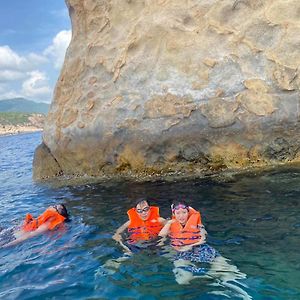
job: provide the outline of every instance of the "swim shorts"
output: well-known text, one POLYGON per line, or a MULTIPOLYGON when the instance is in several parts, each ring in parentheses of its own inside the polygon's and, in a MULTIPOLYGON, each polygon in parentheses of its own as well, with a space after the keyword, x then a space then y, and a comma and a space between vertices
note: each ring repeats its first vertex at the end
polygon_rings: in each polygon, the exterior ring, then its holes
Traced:
POLYGON ((217 250, 207 244, 203 244, 195 246, 190 250, 177 253, 174 260, 178 260, 181 259, 191 261, 191 262, 208 263, 212 262, 216 257, 220 255, 217 250))

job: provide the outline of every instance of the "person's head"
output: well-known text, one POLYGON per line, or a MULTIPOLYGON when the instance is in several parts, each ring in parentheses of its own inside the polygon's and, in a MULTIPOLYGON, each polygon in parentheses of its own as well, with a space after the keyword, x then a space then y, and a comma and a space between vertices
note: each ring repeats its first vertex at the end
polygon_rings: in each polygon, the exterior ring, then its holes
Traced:
POLYGON ((135 205, 135 209, 139 217, 144 221, 145 221, 149 218, 150 214, 150 207, 147 200, 145 199, 140 199, 136 201, 135 205))
POLYGON ((174 201, 171 206, 173 216, 174 216, 177 221, 178 221, 183 225, 185 225, 187 222, 189 215, 189 206, 185 201, 181 200, 179 201, 174 201))
POLYGON ((55 208, 56 213, 57 212, 64 217, 65 217, 65 221, 68 221, 69 219, 69 215, 66 208, 64 204, 59 204, 51 206, 54 210, 55 208))

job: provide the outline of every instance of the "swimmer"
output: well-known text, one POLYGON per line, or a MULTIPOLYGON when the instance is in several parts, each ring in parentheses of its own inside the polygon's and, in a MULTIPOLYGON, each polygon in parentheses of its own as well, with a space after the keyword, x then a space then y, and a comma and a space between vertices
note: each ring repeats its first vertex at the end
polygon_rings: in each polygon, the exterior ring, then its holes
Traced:
POLYGON ((129 220, 119 227, 116 231, 112 238, 121 244, 123 248, 130 251, 124 244, 122 238, 122 234, 126 229, 129 235, 128 244, 135 244, 140 241, 150 241, 156 238, 166 221, 164 218, 160 217, 159 212, 159 208, 155 206, 150 206, 147 200, 143 199, 139 199, 135 204, 135 206, 127 211, 127 213, 129 220))
POLYGON ((211 262, 219 255, 217 251, 206 243, 206 237, 207 233, 201 221, 201 214, 190 206, 184 201, 176 201, 171 205, 172 213, 172 219, 167 222, 159 233, 159 236, 164 237, 169 236, 171 239, 171 245, 177 252, 177 259, 184 259, 193 262, 211 262))
POLYGON ((127 213, 129 220, 119 227, 116 231, 112 238, 122 246, 125 251, 125 255, 116 259, 110 259, 102 266, 96 271, 96 275, 110 274, 114 273, 116 269, 118 269, 121 263, 130 258, 133 252, 138 251, 142 248, 148 247, 150 246, 149 242, 155 240, 158 236, 158 234, 164 225, 166 220, 159 215, 159 208, 155 206, 150 206, 147 200, 143 199, 136 200, 135 206, 128 210, 127 213), (126 240, 126 246, 124 242, 122 235, 127 229, 128 237, 126 240))
POLYGON ((242 297, 242 299, 253 299, 243 289, 236 284, 243 285, 236 279, 245 279, 246 275, 240 272, 237 267, 229 264, 227 259, 223 257, 212 247, 206 244, 206 237, 207 233, 202 223, 200 213, 191 207, 184 201, 176 201, 171 205, 172 215, 172 219, 167 222, 158 235, 164 237, 169 236, 171 240, 171 246, 176 250, 173 273, 178 284, 189 284, 191 280, 201 277, 218 278, 221 280, 219 285, 230 288, 242 297), (211 269, 199 268, 192 263, 209 263, 211 269))
POLYGON ((6 247, 13 246, 28 239, 41 234, 49 230, 54 230, 56 227, 64 222, 69 220, 69 216, 66 208, 63 204, 59 204, 48 207, 45 212, 36 218, 33 218, 32 214, 27 214, 23 223, 20 228, 11 228, 2 230, 0 234, 0 247, 6 247))

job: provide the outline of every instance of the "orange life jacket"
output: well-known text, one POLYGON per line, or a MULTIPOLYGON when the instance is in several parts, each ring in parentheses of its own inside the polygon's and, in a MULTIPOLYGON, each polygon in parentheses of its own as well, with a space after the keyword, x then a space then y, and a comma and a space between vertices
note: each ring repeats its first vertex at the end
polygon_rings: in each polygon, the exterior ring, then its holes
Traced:
MULTIPOLYGON (((187 222, 184 227, 181 225, 179 221, 175 220, 175 222, 171 224, 170 229, 170 234, 169 234, 171 239, 172 245, 176 247, 181 246, 193 244, 199 241, 201 238, 200 230, 199 225, 202 225, 200 212, 199 212, 195 210, 191 207, 189 207, 189 216, 187 222)), ((175 219, 174 215, 172 218, 175 219)))
POLYGON ((65 218, 57 212, 49 209, 48 208, 45 212, 36 219, 30 214, 28 213, 25 218, 22 228, 22 230, 27 231, 33 231, 35 230, 44 223, 49 222, 49 224, 48 229, 51 230, 55 228, 55 227, 63 222, 64 222, 65 218))
POLYGON ((142 220, 137 213, 135 208, 132 208, 129 210, 127 212, 130 222, 128 227, 128 231, 130 235, 131 240, 135 241, 144 240, 149 240, 157 236, 163 226, 162 225, 159 221, 159 209, 158 207, 150 206, 150 213, 149 218, 145 221, 142 220))

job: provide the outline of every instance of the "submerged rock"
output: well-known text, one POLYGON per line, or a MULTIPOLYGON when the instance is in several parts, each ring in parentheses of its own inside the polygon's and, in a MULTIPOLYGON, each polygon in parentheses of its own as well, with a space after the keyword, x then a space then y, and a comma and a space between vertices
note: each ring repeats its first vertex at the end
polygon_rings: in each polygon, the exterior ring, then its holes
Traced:
POLYGON ((66 0, 72 23, 72 40, 68 49, 44 130, 43 146, 38 148, 34 162, 34 178, 39 179, 63 174, 67 175, 116 176, 121 174, 131 176, 175 173, 186 174, 197 174, 225 168, 240 168, 266 165, 299 160, 299 120, 300 10, 300 2, 296 0, 227 0, 187 1, 177 0, 138 1, 92 0, 66 0), (47 167, 43 167, 45 157, 49 157, 47 167))

